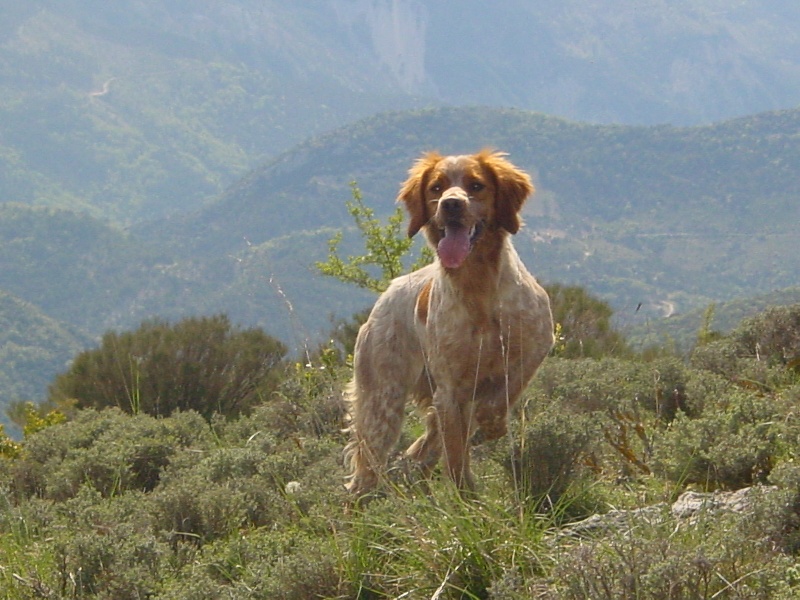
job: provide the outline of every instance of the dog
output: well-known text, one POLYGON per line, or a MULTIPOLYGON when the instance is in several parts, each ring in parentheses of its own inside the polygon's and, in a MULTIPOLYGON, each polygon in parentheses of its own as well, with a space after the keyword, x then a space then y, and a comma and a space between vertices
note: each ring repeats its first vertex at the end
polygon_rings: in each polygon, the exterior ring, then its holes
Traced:
POLYGON ((485 149, 473 155, 444 156, 436 152, 426 153, 414 163, 397 197, 409 214, 408 237, 422 231, 436 254, 435 262, 391 282, 358 332, 354 355, 354 376, 345 393, 349 403, 351 440, 344 451, 350 471, 346 488, 360 497, 376 488, 400 435, 407 401, 412 399, 423 412, 426 430, 405 452, 429 475, 441 459, 446 473, 462 491, 474 490, 469 448, 476 431, 484 442, 506 435, 508 414, 554 344, 553 322, 548 296, 523 264, 509 238, 521 227, 520 208, 534 190, 530 177, 508 161, 505 154, 485 149))

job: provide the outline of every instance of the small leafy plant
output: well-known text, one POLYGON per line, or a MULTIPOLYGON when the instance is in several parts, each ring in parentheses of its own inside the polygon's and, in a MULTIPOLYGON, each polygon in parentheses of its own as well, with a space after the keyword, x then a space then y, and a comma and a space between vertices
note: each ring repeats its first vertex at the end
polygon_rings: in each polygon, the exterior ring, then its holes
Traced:
MULTIPOLYGON (((318 271, 322 274, 376 293, 384 291, 392 280, 408 270, 402 261, 410 252, 414 244, 413 240, 402 234, 404 216, 402 208, 398 206, 385 225, 374 215, 374 210, 367 206, 357 185, 351 182, 352 199, 346 202, 347 207, 364 242, 365 254, 348 256, 346 260, 339 255, 339 247, 343 239, 343 232, 338 232, 330 241, 327 261, 315 263, 318 271)), ((433 256, 431 251, 426 245, 422 250, 419 258, 410 266, 410 270, 414 270, 430 262, 433 256)))

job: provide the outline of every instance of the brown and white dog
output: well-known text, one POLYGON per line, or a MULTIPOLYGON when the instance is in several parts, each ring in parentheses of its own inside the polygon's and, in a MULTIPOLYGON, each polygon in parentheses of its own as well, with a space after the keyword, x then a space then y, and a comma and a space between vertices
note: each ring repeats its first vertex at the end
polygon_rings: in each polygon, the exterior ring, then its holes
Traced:
POLYGON ((469 445, 476 430, 484 440, 499 438, 507 432, 507 415, 553 345, 553 323, 547 294, 523 265, 509 238, 521 225, 519 213, 525 199, 534 191, 529 176, 510 163, 502 154, 485 150, 473 155, 445 156, 432 152, 424 155, 413 165, 398 197, 410 214, 409 237, 421 230, 438 255, 434 263, 393 281, 377 302, 356 340, 354 378, 348 389, 352 439, 345 451, 351 471, 347 489, 360 496, 375 487, 400 436, 406 401, 412 398, 425 413, 426 432, 408 448, 406 455, 420 463, 426 472, 432 470, 442 456, 446 472, 460 488, 473 489, 469 445))

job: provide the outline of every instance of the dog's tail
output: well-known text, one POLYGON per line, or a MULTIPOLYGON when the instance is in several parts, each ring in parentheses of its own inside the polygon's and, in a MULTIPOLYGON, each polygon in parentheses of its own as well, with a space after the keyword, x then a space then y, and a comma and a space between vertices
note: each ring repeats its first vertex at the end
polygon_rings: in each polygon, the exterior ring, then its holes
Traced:
POLYGON ((348 472, 345 485, 349 492, 359 494, 364 492, 361 489, 366 482, 362 481, 363 475, 357 479, 357 474, 364 472, 361 443, 358 438, 357 429, 354 425, 354 414, 357 402, 356 387, 355 379, 347 384, 344 390, 344 397, 347 411, 346 418, 346 426, 343 432, 350 435, 350 442, 344 447, 343 455, 345 467, 348 472))

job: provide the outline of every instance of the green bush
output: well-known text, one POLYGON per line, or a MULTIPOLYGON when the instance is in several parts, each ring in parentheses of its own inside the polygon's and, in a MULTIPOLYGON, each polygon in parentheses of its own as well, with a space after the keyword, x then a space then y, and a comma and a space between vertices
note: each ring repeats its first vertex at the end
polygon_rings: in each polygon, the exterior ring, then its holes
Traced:
POLYGON ((61 597, 76 598, 105 598, 117 600, 137 600, 152 596, 157 589, 161 578, 167 564, 165 558, 169 549, 161 546, 150 534, 129 531, 127 524, 121 524, 105 532, 87 531, 58 539, 55 544, 61 570, 59 574, 61 597))
POLYGON ((586 506, 580 506, 580 502, 573 492, 572 498, 568 493, 585 473, 585 454, 596 441, 598 434, 591 418, 585 415, 576 415, 560 410, 558 406, 553 405, 529 424, 521 436, 513 440, 510 451, 501 452, 501 462, 515 487, 538 508, 562 510, 572 516, 585 516, 586 506))
POLYGON ((152 496, 154 526, 158 531, 163 533, 173 546, 186 542, 199 545, 234 534, 240 528, 247 525, 247 499, 243 491, 228 485, 211 485, 199 474, 183 475, 172 483, 160 487, 152 496))
POLYGON ((552 312, 557 331, 557 337, 554 354, 563 358, 598 358, 606 356, 622 356, 629 353, 629 349, 623 336, 614 327, 612 323, 613 310, 609 304, 593 296, 580 286, 565 286, 557 284, 549 284, 545 287, 550 299, 552 312))
POLYGON ((747 525, 747 517, 729 515, 709 518, 697 525, 684 524, 676 529, 674 522, 667 521, 662 525, 639 524, 634 533, 622 532, 568 547, 559 557, 552 575, 552 586, 547 594, 539 597, 563 600, 606 600, 633 599, 650 600, 736 598, 772 599, 793 597, 785 580, 785 573, 791 561, 777 553, 747 525), (751 540, 743 545, 742 539, 751 540))
MULTIPOLYGON (((225 537, 242 528, 265 527, 279 527, 304 519, 310 506, 323 503, 342 504, 344 474, 340 459, 342 445, 336 441, 296 438, 280 439, 267 432, 251 430, 250 436, 239 446, 227 446, 205 454, 188 449, 175 457, 163 472, 159 486, 152 492, 155 526, 175 543, 187 541, 200 545, 225 537), (289 482, 297 482, 299 491, 287 494, 286 487, 289 482)), ((232 423, 230 427, 240 433, 240 426, 232 423)))
POLYGON ((132 492, 111 498, 104 498, 96 491, 84 486, 76 496, 58 505, 51 515, 52 522, 51 537, 46 541, 51 545, 55 558, 47 585, 62 598, 110 598, 126 600, 152 596, 158 588, 163 577, 168 571, 170 548, 154 536, 149 516, 149 501, 146 494, 132 492))
POLYGON ((184 567, 180 578, 166 584, 158 596, 158 600, 205 600, 209 598, 230 598, 234 599, 273 598, 304 600, 314 598, 349 598, 358 597, 340 577, 339 552, 332 543, 332 537, 311 537, 300 534, 292 535, 261 528, 246 535, 210 543, 198 552, 197 559, 184 567))
POLYGON ((567 360, 552 358, 546 361, 533 380, 532 389, 552 401, 558 402, 571 411, 587 413, 642 409, 667 422, 679 411, 687 409, 686 387, 690 374, 685 365, 675 358, 663 358, 649 362, 634 361, 617 358, 567 360))
POLYGON ((786 449, 782 441, 784 428, 773 399, 742 390, 732 390, 725 396, 717 399, 713 406, 707 405, 702 415, 694 419, 681 414, 658 437, 654 444, 654 463, 657 471, 674 482, 699 484, 713 488, 735 489, 765 481, 776 461, 786 449))
POLYGON ((788 460, 775 468, 770 475, 769 482, 779 487, 780 492, 772 496, 772 501, 765 507, 765 511, 769 516, 763 529, 764 533, 782 550, 796 556, 800 551, 800 466, 793 460, 788 460))
POLYGON ((165 417, 177 410, 195 410, 208 419, 217 413, 230 416, 245 412, 270 395, 283 377, 285 345, 258 329, 242 330, 232 327, 227 317, 221 315, 207 318, 188 318, 173 325, 157 320, 146 322, 136 331, 119 334, 112 332, 104 334, 100 348, 79 353, 68 371, 58 376, 50 387, 48 403, 61 406, 74 400, 79 408, 95 408, 116 407, 133 415, 142 412, 165 417))
MULTIPOLYGON (((342 380, 351 376, 350 370, 336 364, 334 360, 328 360, 320 365, 295 365, 295 371, 292 377, 288 377, 276 390, 273 400, 269 405, 258 408, 262 413, 261 420, 268 416, 272 431, 279 435, 307 435, 317 437, 340 434, 345 425, 346 407, 342 393, 342 380)), ((328 353, 328 358, 334 358, 328 353)))
POLYGON ((262 472, 271 456, 262 447, 223 448, 204 456, 190 451, 177 458, 164 473, 161 485, 154 494, 157 504, 157 527, 180 539, 190 539, 200 543, 226 535, 240 526, 254 527, 271 526, 285 518, 287 508, 278 483, 262 472), (229 493, 230 503, 225 499, 229 493))
POLYGON ((718 400, 732 393, 737 387, 731 380, 715 372, 699 369, 690 369, 685 384, 685 403, 683 412, 690 418, 694 418, 703 414, 707 407, 714 407, 719 405, 718 400))
POLYGON ((583 417, 592 421, 593 438, 584 459, 597 472, 630 478, 649 474, 653 440, 657 432, 666 427, 679 414, 694 413, 705 401, 698 395, 705 393, 705 389, 694 382, 694 373, 676 358, 661 358, 648 362, 617 358, 591 359, 566 359, 550 358, 534 379, 525 403, 525 420, 531 423, 543 418, 542 413, 565 413, 563 427, 581 427, 583 417))
POLYGON ((692 356, 692 365, 701 369, 706 369, 724 376, 733 381, 769 389, 791 382, 800 371, 800 303, 790 306, 774 307, 743 321, 729 336, 696 349, 692 356))
POLYGON ((784 365, 790 364, 800 358, 800 303, 790 306, 772 307, 761 313, 742 322, 732 333, 730 337, 733 345, 740 355, 754 358, 784 365))
POLYGON ((128 490, 150 491, 157 486, 162 471, 176 451, 184 446, 207 447, 211 442, 211 436, 207 425, 197 413, 181 413, 170 419, 157 419, 144 414, 128 416, 115 408, 102 411, 86 410, 79 412, 74 420, 50 427, 26 438, 24 452, 21 458, 11 463, 13 490, 19 496, 36 495, 58 501, 73 497, 81 487, 88 486, 107 497, 128 490))

